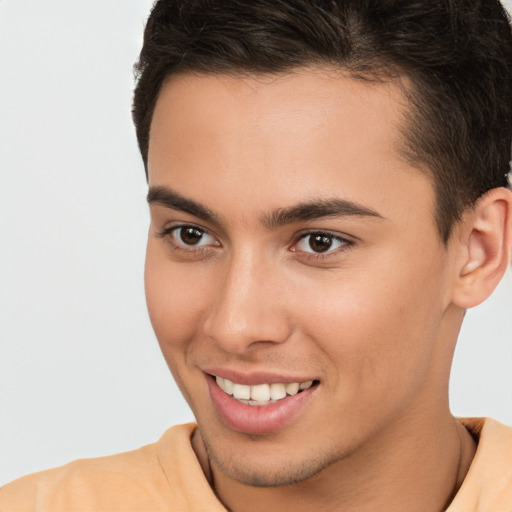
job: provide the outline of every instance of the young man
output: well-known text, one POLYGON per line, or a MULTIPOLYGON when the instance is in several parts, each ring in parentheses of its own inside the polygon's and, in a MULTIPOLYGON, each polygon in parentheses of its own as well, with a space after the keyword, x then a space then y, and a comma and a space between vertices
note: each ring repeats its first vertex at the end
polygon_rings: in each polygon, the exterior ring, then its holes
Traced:
POLYGON ((254 1, 158 0, 147 24, 134 102, 134 120, 148 180, 151 218, 146 267, 146 291, 150 316, 165 358, 196 418, 198 424, 173 427, 154 445, 111 457, 81 461, 15 481, 0 491, 0 510, 252 510, 465 511, 512 511, 512 429, 490 419, 455 419, 448 410, 448 380, 454 348, 465 310, 487 299, 507 269, 512 249, 512 195, 509 184, 512 131, 512 34, 505 12, 498 1, 368 1, 258 0, 254 1))

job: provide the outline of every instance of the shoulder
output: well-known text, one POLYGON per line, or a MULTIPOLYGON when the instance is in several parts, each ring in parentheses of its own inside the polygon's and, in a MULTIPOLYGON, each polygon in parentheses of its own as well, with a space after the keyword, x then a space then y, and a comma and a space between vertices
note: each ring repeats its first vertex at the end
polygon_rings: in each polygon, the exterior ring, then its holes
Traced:
POLYGON ((512 510, 512 428, 490 418, 473 418, 460 420, 471 433, 478 443, 477 451, 467 475, 457 495, 448 510, 450 512, 469 511, 467 510, 486 512, 497 510, 512 510))
POLYGON ((76 460, 64 466, 32 474, 14 481, 0 489, 0 511, 38 511, 49 510, 56 511, 93 510, 97 511, 106 510, 150 510, 154 511, 169 510, 169 505, 173 500, 173 494, 159 456, 159 443, 164 442, 167 450, 173 450, 174 445, 184 442, 190 446, 189 438, 195 426, 191 424, 173 427, 164 433, 160 441, 132 451, 104 457, 76 460))
POLYGON ((498 466, 504 465, 512 467, 512 428, 491 418, 467 418, 460 420, 464 426, 468 429, 478 443, 477 451, 475 457, 472 467, 479 463, 487 463, 491 461, 498 466))

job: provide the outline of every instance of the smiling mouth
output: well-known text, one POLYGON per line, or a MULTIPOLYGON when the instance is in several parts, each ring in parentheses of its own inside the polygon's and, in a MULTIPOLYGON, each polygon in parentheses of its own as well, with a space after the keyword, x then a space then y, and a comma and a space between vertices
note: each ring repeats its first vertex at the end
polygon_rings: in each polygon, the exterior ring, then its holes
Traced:
POLYGON ((290 396, 293 396, 318 384, 318 381, 311 380, 303 382, 279 383, 248 385, 236 383, 226 378, 212 375, 220 389, 240 403, 253 406, 266 406, 277 402, 290 396))

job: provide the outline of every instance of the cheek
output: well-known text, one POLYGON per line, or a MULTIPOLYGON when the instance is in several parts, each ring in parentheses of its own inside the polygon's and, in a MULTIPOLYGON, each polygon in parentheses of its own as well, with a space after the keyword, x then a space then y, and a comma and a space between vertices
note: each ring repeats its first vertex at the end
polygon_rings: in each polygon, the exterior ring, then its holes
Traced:
POLYGON ((208 299, 214 290, 215 283, 198 268, 194 271, 189 267, 185 269, 171 260, 157 243, 150 240, 147 247, 145 273, 145 285, 147 306, 152 325, 163 355, 174 378, 184 397, 192 409, 196 413, 192 396, 204 396, 203 379, 199 378, 198 371, 188 358, 188 354, 193 353, 195 340, 201 339, 198 335, 201 328, 208 299))
MULTIPOLYGON (((443 308, 439 305, 442 286, 428 278, 418 279, 418 273, 401 266, 397 272, 396 265, 380 265, 378 272, 353 273, 327 284, 311 294, 305 309, 309 310, 308 320, 304 327, 308 336, 314 340, 327 356, 337 377, 335 384, 340 384, 343 390, 341 399, 345 400, 349 397, 365 399, 366 404, 371 400, 378 408, 384 401, 397 400, 411 393, 426 380, 435 344, 437 331, 443 315, 443 308)), ((423 269, 419 275, 430 276, 430 272, 423 269)))
POLYGON ((206 305, 206 300, 209 295, 207 288, 213 283, 203 275, 200 266, 195 269, 186 268, 171 261, 164 252, 155 242, 149 241, 146 255, 145 278, 145 286, 147 306, 152 325, 161 348, 167 360, 169 354, 174 353, 185 352, 187 344, 194 338, 201 325, 201 318, 206 305))

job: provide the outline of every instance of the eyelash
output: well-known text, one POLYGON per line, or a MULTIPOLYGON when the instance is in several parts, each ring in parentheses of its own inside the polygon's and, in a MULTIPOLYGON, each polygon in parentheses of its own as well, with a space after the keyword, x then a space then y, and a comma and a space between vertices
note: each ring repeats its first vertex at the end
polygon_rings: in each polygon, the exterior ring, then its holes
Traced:
MULTIPOLYGON (((330 247, 324 252, 319 252, 299 251, 303 254, 308 256, 302 256, 308 258, 313 258, 317 260, 324 260, 335 256, 349 249, 354 243, 352 240, 328 231, 307 231, 309 232, 302 233, 294 243, 292 247, 296 247, 300 243, 310 237, 321 237, 330 239, 331 244, 337 243, 341 244, 332 251, 330 247)), ((292 249, 297 252, 296 250, 292 249)))
MULTIPOLYGON (((328 231, 309 231, 299 234, 296 238, 290 250, 293 252, 300 252, 303 259, 309 259, 322 260, 327 259, 347 250, 354 245, 354 241, 328 231), (324 252, 312 252, 294 249, 298 244, 307 238, 313 236, 329 238, 331 242, 341 244, 335 249, 330 251, 330 247, 324 252)), ((198 226, 191 224, 183 224, 166 228, 157 234, 162 238, 168 238, 170 243, 174 249, 186 253, 193 253, 197 254, 209 250, 210 245, 188 245, 184 242, 180 243, 173 239, 173 234, 184 229, 192 229, 202 233, 202 235, 206 235, 210 236, 206 230, 198 226)), ((221 246, 219 242, 217 246, 221 246)))
POLYGON ((195 253, 195 254, 209 250, 209 246, 197 245, 191 245, 187 246, 185 242, 180 243, 173 239, 173 234, 184 229, 190 229, 195 230, 202 233, 202 235, 208 235, 206 230, 198 226, 191 224, 183 224, 174 226, 164 229, 157 235, 162 238, 167 239, 174 249, 180 251, 184 253, 195 253))

